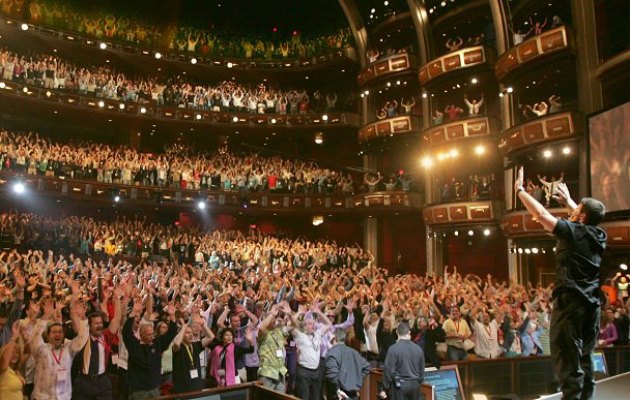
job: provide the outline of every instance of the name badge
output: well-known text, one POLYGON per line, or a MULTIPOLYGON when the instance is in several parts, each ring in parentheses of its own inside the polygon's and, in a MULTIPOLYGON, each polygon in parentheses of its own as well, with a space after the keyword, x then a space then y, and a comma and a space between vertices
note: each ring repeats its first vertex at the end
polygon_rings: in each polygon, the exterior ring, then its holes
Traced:
POLYGON ((199 355, 200 366, 203 367, 207 365, 206 362, 206 354, 204 349, 199 355))
POLYGON ((241 380, 239 376, 235 376, 235 384, 241 384, 241 380))
POLYGON ((294 341, 290 341, 289 344, 290 347, 295 347, 295 342, 294 341))
POLYGON ((117 366, 119 361, 119 355, 115 353, 113 353, 112 356, 112 364, 117 366))
POLYGON ((197 369, 194 369, 190 370, 190 378, 193 379, 197 379, 199 376, 198 370, 197 369))
POLYGON ((59 368, 61 369, 57 369, 56 373, 57 381, 56 379, 56 384, 58 388, 61 386, 65 385, 66 381, 68 377, 68 370, 64 368, 64 369, 59 368))
POLYGON ((284 356, 283 350, 279 349, 277 350, 276 351, 276 356, 280 358, 283 358, 284 356))

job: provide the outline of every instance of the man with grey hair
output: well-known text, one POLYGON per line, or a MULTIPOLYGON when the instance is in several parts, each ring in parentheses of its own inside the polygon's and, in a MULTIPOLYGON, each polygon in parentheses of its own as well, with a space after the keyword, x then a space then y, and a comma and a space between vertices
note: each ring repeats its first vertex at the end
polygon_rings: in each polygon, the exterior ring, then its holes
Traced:
POLYGON ((398 336, 397 342, 389 348, 385 360, 384 367, 383 390, 380 394, 381 399, 387 397, 386 391, 389 391, 389 398, 392 400, 417 400, 421 399, 421 395, 420 386, 424 379, 425 360, 422 348, 413 342, 411 340, 410 330, 408 322, 403 321, 398 324, 396 331, 398 336))
POLYGON ((358 399, 358 395, 364 379, 370 373, 370 364, 354 349, 345 345, 346 335, 346 330, 342 328, 336 328, 334 332, 333 340, 333 346, 327 353, 325 364, 325 376, 330 388, 326 399, 333 400, 336 398, 340 400, 345 399, 358 399))

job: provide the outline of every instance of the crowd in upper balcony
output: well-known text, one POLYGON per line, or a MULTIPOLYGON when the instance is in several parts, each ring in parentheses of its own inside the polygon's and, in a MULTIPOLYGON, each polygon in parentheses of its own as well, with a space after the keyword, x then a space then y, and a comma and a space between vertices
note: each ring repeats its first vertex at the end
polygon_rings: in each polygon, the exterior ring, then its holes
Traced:
POLYGON ((90 142, 80 142, 73 144, 56 143, 31 133, 21 135, 3 130, 0 134, 0 148, 1 168, 19 173, 69 179, 95 180, 104 183, 194 189, 248 192, 267 191, 274 193, 319 193, 326 194, 341 193, 351 196, 355 191, 355 183, 351 174, 338 170, 319 166, 316 162, 246 153, 231 153, 223 149, 213 153, 200 152, 184 145, 173 145, 166 148, 163 154, 146 154, 125 146, 111 146, 106 144, 90 142))
POLYGON ((73 63, 53 55, 37 54, 29 56, 15 53, 5 49, 0 51, 0 75, 3 79, 49 89, 67 91, 100 98, 144 104, 160 107, 164 106, 199 110, 247 112, 255 114, 275 113, 280 114, 304 114, 312 112, 335 111, 345 105, 338 101, 338 95, 333 92, 324 93, 318 90, 309 94, 305 89, 288 90, 271 87, 265 84, 255 85, 240 84, 234 81, 224 81, 215 85, 199 84, 187 80, 183 74, 163 80, 153 77, 133 76, 108 65, 102 66, 84 66, 73 63))
MULTIPOLYGON (((307 35, 295 32, 289 37, 277 37, 277 35, 262 35, 246 37, 236 37, 199 27, 183 25, 171 26, 161 26, 143 19, 135 15, 118 15, 102 10, 88 12, 63 2, 48 0, 33 0, 28 3, 28 22, 97 39, 119 41, 144 47, 201 56, 211 58, 221 57, 264 60, 280 60, 315 57, 329 54, 334 51, 341 50, 352 44, 349 29, 340 29, 333 33, 322 35, 307 35)), ((20 18, 24 16, 23 1, 0 0, 3 13, 20 18)))

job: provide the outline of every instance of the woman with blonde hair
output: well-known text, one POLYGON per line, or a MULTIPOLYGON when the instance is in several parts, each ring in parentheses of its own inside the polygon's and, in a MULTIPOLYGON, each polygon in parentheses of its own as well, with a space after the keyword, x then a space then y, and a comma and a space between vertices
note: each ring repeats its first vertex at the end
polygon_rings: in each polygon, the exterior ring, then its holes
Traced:
POLYGON ((23 392, 25 381, 18 371, 22 360, 23 348, 23 343, 21 343, 19 331, 19 320, 12 325, 12 337, 0 350, 0 398, 3 400, 23 400, 24 397, 23 392))

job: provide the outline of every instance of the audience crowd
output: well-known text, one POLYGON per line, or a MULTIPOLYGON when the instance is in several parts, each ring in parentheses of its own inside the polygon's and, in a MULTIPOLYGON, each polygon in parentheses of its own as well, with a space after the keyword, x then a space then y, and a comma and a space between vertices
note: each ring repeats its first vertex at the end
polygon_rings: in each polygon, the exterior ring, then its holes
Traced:
POLYGON ((74 179, 93 180, 105 183, 195 189, 231 191, 262 191, 300 193, 320 193, 325 194, 342 193, 350 196, 356 191, 352 174, 319 166, 316 162, 246 153, 231 153, 222 148, 215 153, 204 153, 183 145, 170 145, 163 154, 141 153, 132 148, 91 142, 79 142, 75 144, 61 144, 32 133, 18 134, 2 130, 0 134, 0 169, 8 170, 22 174, 74 179))
MULTIPOLYGON (((347 330, 347 343, 361 352, 373 366, 382 365, 389 347, 397 340, 393 328, 403 319, 412 327, 412 340, 423 348, 428 363, 439 366, 442 362, 467 359, 548 355, 551 287, 501 282, 488 275, 484 278, 445 267, 443 277, 410 274, 393 276, 375 265, 373 256, 358 246, 342 246, 330 241, 280 238, 251 230, 247 233, 232 231, 207 232, 199 228, 168 227, 124 218, 107 223, 79 217, 54 218, 10 212, 0 214, 0 231, 11 238, 14 249, 0 253, 0 385, 16 398, 31 394, 36 398, 55 391, 60 398, 78 397, 93 390, 111 396, 110 375, 119 377, 119 398, 155 397, 160 393, 175 393, 260 379, 267 387, 303 393, 300 371, 308 361, 297 356, 307 337, 317 338, 314 370, 322 368, 334 327, 347 330), (65 368, 59 373, 54 360, 65 368)), ((629 343, 627 306, 620 296, 605 305, 599 344, 605 346, 629 343)))
POLYGON ((233 81, 224 81, 215 85, 197 84, 186 80, 184 76, 176 76, 163 81, 154 77, 144 77, 130 76, 110 66, 81 66, 52 55, 41 54, 26 56, 5 49, 0 51, 0 75, 3 79, 53 90, 62 90, 100 98, 144 104, 149 104, 159 107, 165 106, 200 110, 248 112, 255 114, 275 113, 280 114, 305 114, 309 112, 336 111, 341 103, 336 93, 332 92, 324 93, 317 91, 310 93, 303 89, 289 90, 274 88, 262 84, 255 86, 240 84, 233 81))
MULTIPOLYGON (((27 22, 103 40, 113 40, 159 50, 169 50, 175 53, 188 53, 210 58, 219 58, 223 57, 234 58, 268 60, 279 60, 316 57, 326 55, 352 45, 352 36, 347 28, 330 34, 322 35, 317 34, 307 35, 297 32, 291 32, 290 36, 274 32, 267 35, 260 35, 248 37, 240 37, 229 32, 218 32, 193 26, 179 25, 160 25, 134 15, 125 16, 107 12, 101 8, 97 11, 87 12, 64 2, 49 0, 33 0, 28 3, 28 18, 27 22)), ((0 0, 3 13, 20 19, 24 16, 24 0, 0 0)))

